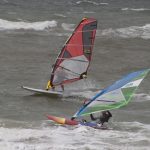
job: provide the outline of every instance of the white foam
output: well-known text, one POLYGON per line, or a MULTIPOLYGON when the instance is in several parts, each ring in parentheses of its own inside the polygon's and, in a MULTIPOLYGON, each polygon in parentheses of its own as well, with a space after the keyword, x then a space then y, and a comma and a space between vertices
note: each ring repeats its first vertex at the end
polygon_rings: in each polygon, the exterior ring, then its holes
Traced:
POLYGON ((66 18, 66 16, 62 14, 56 13, 53 15, 61 17, 66 18))
POLYGON ((92 80, 88 80, 84 79, 86 80, 80 80, 80 82, 74 83, 73 83, 71 87, 69 85, 68 88, 66 87, 67 90, 65 91, 67 91, 64 95, 64 97, 74 96, 87 98, 88 99, 92 98, 92 97, 101 90, 98 89, 100 89, 99 85, 96 84, 96 81, 92 80))
POLYGON ((70 92, 70 94, 66 95, 66 97, 69 96, 75 96, 80 97, 84 97, 83 101, 86 97, 86 99, 91 99, 91 98, 95 96, 93 95, 96 95, 99 91, 94 92, 89 90, 87 91, 76 92, 74 91, 75 92, 70 92))
POLYGON ((100 3, 88 0, 84 0, 80 1, 77 1, 76 4, 80 4, 85 3, 91 4, 96 6, 103 5, 108 5, 108 3, 100 3))
POLYGON ((55 150, 64 150, 68 149, 71 150, 84 149, 82 150, 91 149, 98 150, 109 149, 110 147, 113 149, 131 149, 134 147, 136 150, 140 146, 141 149, 147 149, 150 147, 147 145, 145 145, 145 141, 150 143, 150 125, 147 125, 136 122, 129 123, 127 122, 121 122, 123 123, 118 123, 118 126, 123 126, 123 130, 99 130, 88 127, 80 126, 69 128, 70 127, 56 126, 50 126, 46 128, 31 129, 21 128, 5 128, 1 127, 0 130, 0 146, 1 150, 50 150, 48 149, 55 150), (137 129, 133 131, 132 131, 135 127, 137 129), (142 141, 144 141, 143 145, 142 141))
POLYGON ((90 13, 91 14, 92 13, 96 13, 92 11, 84 11, 83 13, 87 14, 90 13))
POLYGON ((144 8, 123 8, 120 10, 127 11, 149 11, 150 9, 144 8))
POLYGON ((61 25, 63 29, 69 31, 73 31, 74 30, 75 24, 72 24, 62 23, 62 25, 61 25))
POLYGON ((150 101, 150 95, 142 93, 138 93, 140 94, 135 94, 134 97, 135 97, 135 101, 138 102, 150 101))
POLYGON ((55 20, 49 21, 32 22, 26 22, 22 21, 14 22, 16 21, 11 21, 0 19, 0 30, 17 30, 21 29, 28 30, 34 30, 39 31, 55 27, 57 26, 57 22, 55 20))
POLYGON ((123 28, 113 29, 111 28, 102 30, 100 31, 99 29, 97 36, 103 36, 112 37, 110 38, 114 37, 129 38, 137 38, 150 39, 150 24, 147 24, 143 26, 134 26, 123 28))
POLYGON ((80 4, 84 2, 87 3, 95 5, 99 5, 100 4, 92 1, 86 0, 82 0, 84 1, 77 1, 76 4, 80 4))
POLYGON ((108 5, 108 3, 99 3, 102 5, 108 5))

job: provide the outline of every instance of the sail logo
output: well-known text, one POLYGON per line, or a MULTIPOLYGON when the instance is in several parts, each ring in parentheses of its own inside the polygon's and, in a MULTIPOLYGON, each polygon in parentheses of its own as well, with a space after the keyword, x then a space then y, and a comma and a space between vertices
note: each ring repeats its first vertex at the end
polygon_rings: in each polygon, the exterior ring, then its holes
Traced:
POLYGON ((130 82, 122 87, 123 88, 136 87, 140 84, 143 79, 143 78, 132 82, 130 82))

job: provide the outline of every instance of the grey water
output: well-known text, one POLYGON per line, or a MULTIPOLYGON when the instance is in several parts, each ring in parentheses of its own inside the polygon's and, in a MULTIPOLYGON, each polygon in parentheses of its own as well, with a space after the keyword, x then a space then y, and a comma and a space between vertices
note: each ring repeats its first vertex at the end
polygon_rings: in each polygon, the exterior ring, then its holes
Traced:
POLYGON ((90 98, 101 89, 107 87, 115 81, 119 79, 127 73, 150 67, 150 0, 54 0, 0 0, 0 150, 75 150, 79 149, 84 150, 119 150, 121 149, 125 150, 129 149, 138 150, 148 150, 150 146, 150 74, 142 83, 128 106, 112 111, 113 117, 110 122, 109 125, 112 130, 103 131, 81 126, 77 127, 67 127, 56 125, 46 119, 46 114, 48 114, 70 118, 80 107, 84 99, 90 98), (98 19, 98 26, 92 59, 87 79, 83 81, 69 85, 65 87, 66 93, 63 97, 54 97, 42 95, 36 95, 21 88, 22 85, 38 88, 45 88, 47 82, 50 76, 51 67, 63 45, 73 30, 83 17, 90 17, 98 19))

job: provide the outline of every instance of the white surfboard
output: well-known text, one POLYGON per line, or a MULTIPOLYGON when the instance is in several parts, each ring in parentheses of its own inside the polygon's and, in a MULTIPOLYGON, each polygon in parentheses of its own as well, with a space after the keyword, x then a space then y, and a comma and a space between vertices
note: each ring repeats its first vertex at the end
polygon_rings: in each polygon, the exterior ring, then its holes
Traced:
POLYGON ((63 94, 63 92, 58 91, 46 90, 33 88, 25 86, 22 86, 23 89, 33 92, 38 93, 44 94, 55 95, 62 96, 63 94))

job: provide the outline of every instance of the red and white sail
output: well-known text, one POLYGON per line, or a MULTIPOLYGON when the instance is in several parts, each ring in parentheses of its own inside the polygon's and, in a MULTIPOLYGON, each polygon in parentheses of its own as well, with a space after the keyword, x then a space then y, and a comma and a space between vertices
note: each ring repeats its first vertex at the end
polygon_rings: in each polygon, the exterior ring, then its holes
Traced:
POLYGON ((87 75, 87 70, 88 70, 91 59, 92 53, 95 37, 97 26, 97 22, 95 19, 89 18, 84 18, 79 24, 74 31, 63 47, 60 53, 57 58, 52 70, 50 81, 52 86, 56 86, 68 83, 70 83, 81 79, 85 76, 83 75, 87 75))

